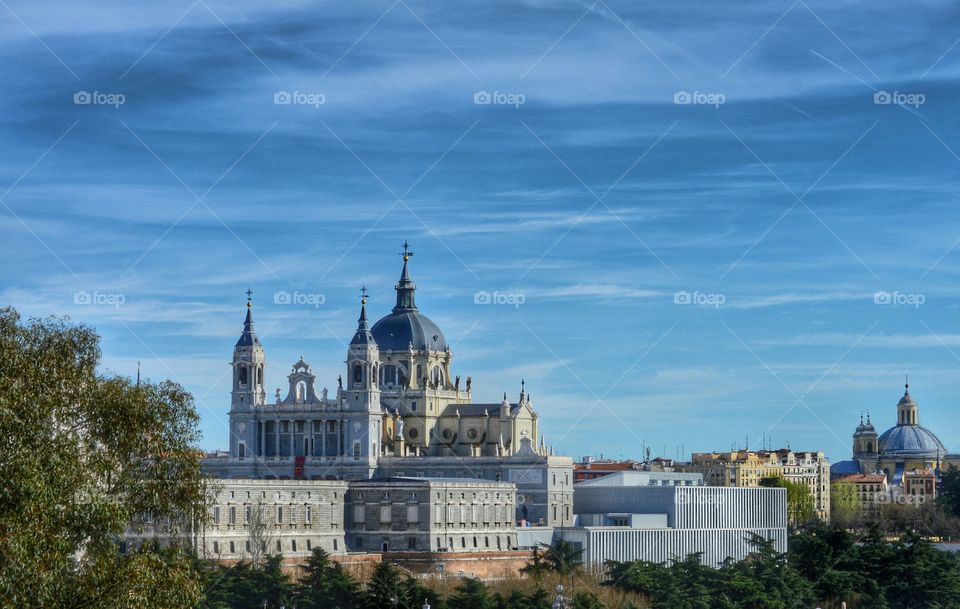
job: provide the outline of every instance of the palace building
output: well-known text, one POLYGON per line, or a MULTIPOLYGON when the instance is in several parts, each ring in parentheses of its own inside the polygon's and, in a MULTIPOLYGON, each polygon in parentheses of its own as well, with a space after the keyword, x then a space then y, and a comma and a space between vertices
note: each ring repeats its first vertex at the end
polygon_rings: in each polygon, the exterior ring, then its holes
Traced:
POLYGON ((404 242, 400 279, 395 285, 396 303, 392 310, 373 324, 369 324, 365 288, 357 326, 347 349, 344 369, 333 392, 318 384, 309 364, 301 358, 291 366, 285 393, 279 388, 268 398, 266 351, 255 330, 252 302, 249 291, 243 330, 233 350, 229 453, 203 458, 204 471, 212 477, 230 479, 318 480, 364 480, 376 478, 468 478, 515 484, 516 490, 516 520, 552 526, 572 525, 573 461, 568 457, 553 455, 541 436, 540 417, 523 385, 518 400, 483 403, 473 402, 474 387, 469 375, 463 383, 453 368, 453 354, 440 327, 419 310, 410 270, 411 250, 404 242))

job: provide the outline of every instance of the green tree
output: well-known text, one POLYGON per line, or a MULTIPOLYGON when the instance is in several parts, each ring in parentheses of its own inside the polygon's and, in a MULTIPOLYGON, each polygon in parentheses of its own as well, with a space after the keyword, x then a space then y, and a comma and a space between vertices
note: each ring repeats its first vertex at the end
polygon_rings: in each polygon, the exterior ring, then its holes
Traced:
POLYGON ((382 562, 377 564, 367 584, 363 595, 364 599, 363 606, 367 609, 421 609, 424 600, 436 600, 436 596, 422 587, 411 577, 402 573, 396 565, 388 562, 382 562))
POLYGON ((583 549, 572 543, 561 538, 556 540, 552 545, 547 548, 544 557, 548 570, 563 575, 569 575, 580 568, 580 564, 583 552, 583 549))
POLYGON ((544 553, 540 551, 539 547, 534 547, 532 553, 530 560, 520 569, 520 573, 533 576, 535 580, 539 581, 543 574, 549 571, 549 567, 544 558, 544 553))
POLYGON ((483 582, 478 579, 470 578, 463 578, 448 602, 450 609, 494 609, 494 601, 483 582))
POLYGON ((775 476, 762 479, 759 484, 764 487, 775 488, 785 488, 787 492, 787 506, 788 520, 792 527, 796 528, 810 523, 815 518, 815 507, 814 498, 809 488, 805 484, 790 482, 779 476, 775 476))
POLYGON ((117 541, 131 522, 139 523, 144 534, 170 535, 176 541, 206 514, 205 498, 195 446, 199 438, 198 419, 191 396, 175 383, 140 383, 99 373, 99 338, 92 329, 55 318, 22 321, 14 309, 0 309, 0 481, 0 607, 181 607, 194 605, 201 597, 200 577, 189 554, 176 549, 159 553, 150 542, 137 552, 121 553, 117 541))
POLYGON ((960 469, 951 464, 941 469, 941 474, 940 479, 937 485, 937 503, 949 514, 960 517, 960 469))
POLYGON ((552 598, 546 590, 538 586, 526 599, 526 604, 524 609, 551 609, 552 602, 552 598))
POLYGON ((339 563, 330 560, 329 555, 321 548, 314 548, 303 569, 298 585, 298 606, 316 609, 353 609, 357 591, 357 584, 339 563))
POLYGON ((856 485, 848 482, 837 481, 831 484, 830 495, 830 501, 831 523, 844 528, 858 528, 862 520, 861 507, 856 485))
POLYGON ((577 591, 572 598, 572 609, 605 609, 605 607, 599 599, 596 594, 590 591, 577 591))

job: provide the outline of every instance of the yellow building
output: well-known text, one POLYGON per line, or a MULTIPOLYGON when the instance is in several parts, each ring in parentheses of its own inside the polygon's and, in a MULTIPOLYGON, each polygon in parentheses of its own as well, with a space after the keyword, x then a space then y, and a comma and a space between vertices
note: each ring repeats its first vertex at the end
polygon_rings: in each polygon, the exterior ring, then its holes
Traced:
POLYGON ((829 521, 830 501, 830 464, 822 451, 793 451, 786 448, 775 451, 749 451, 745 450, 725 452, 693 453, 687 471, 702 473, 706 485, 721 486, 758 487, 764 478, 781 477, 788 481, 805 485, 814 499, 814 509, 817 516, 824 521, 829 521))

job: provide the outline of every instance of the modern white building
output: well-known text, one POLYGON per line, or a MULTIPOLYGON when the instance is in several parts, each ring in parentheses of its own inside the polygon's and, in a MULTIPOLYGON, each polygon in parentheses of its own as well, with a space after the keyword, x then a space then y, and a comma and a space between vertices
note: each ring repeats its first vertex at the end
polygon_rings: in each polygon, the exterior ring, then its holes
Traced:
POLYGON ((787 548, 786 489, 779 488, 707 487, 686 479, 677 479, 681 484, 650 485, 643 472, 621 472, 575 485, 574 506, 576 526, 572 528, 555 528, 554 538, 561 537, 578 545, 584 550, 583 561, 598 566, 609 560, 620 561, 642 560, 657 563, 683 559, 692 553, 701 553, 704 564, 718 567, 726 558, 743 559, 754 549, 750 541, 753 535, 770 540, 778 551, 785 552, 787 548))

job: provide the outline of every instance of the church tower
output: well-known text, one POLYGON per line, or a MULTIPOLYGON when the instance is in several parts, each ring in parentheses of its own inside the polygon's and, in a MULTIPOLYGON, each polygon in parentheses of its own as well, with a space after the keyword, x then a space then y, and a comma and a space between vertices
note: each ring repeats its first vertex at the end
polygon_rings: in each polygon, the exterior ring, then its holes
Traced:
POLYGON ((878 435, 872 423, 868 411, 866 423, 865 423, 861 412, 860 422, 853 436, 854 443, 853 452, 854 459, 858 460, 863 459, 876 458, 878 451, 878 435))
POLYGON ((232 411, 250 411, 255 406, 264 404, 266 397, 264 386, 265 353, 262 345, 255 331, 252 316, 252 291, 248 289, 247 293, 246 316, 242 333, 235 347, 231 364, 233 368, 232 401, 232 411))
POLYGON ((361 459, 374 463, 381 453, 381 399, 378 379, 380 364, 379 348, 370 329, 366 312, 366 287, 362 291, 361 310, 357 329, 349 345, 346 363, 347 371, 346 382, 342 384, 342 397, 344 410, 350 413, 351 422, 347 431, 346 445, 348 458, 361 459))

